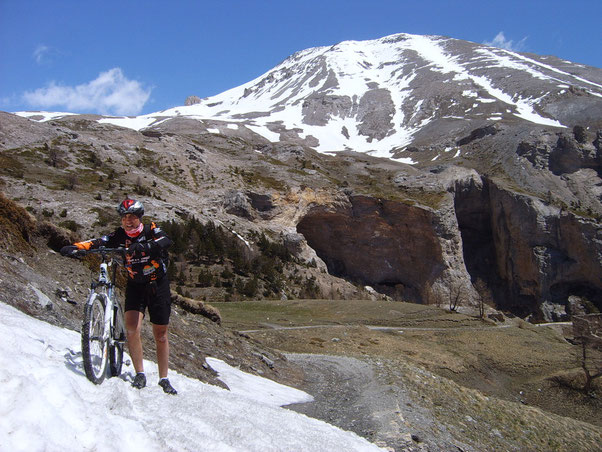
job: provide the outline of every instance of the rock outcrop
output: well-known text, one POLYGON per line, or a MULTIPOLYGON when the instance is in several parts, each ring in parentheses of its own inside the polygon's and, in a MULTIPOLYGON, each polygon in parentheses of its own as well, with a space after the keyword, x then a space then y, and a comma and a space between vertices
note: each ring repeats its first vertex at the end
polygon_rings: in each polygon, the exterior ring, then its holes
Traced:
POLYGON ((495 288, 494 292, 498 306, 521 315, 534 314, 538 318, 548 320, 558 320, 558 314, 552 315, 550 310, 542 310, 541 306, 548 304, 559 306, 553 312, 564 312, 571 295, 582 296, 600 306, 602 302, 602 240, 599 221, 574 214, 561 206, 550 204, 535 196, 514 192, 485 179, 482 184, 472 184, 456 190, 456 212, 463 241, 463 248, 467 267, 473 279, 482 278, 495 288))
POLYGON ((304 235, 310 245, 325 263, 332 274, 345 277, 362 284, 371 286, 392 297, 424 303, 431 295, 431 289, 440 300, 446 297, 449 286, 465 286, 468 295, 471 291, 470 281, 463 262, 461 240, 451 202, 451 196, 446 197, 442 207, 437 210, 407 203, 364 196, 351 196, 336 205, 319 205, 311 208, 298 224, 297 230, 304 235))
POLYGON ((198 96, 194 95, 193 95, 186 97, 184 105, 187 106, 198 104, 202 101, 201 100, 198 96))
MULTIPOLYGON (((566 307, 570 296, 584 297, 600 307, 602 300, 602 238, 598 221, 577 215, 532 196, 511 191, 473 173, 455 172, 458 179, 438 179, 441 188, 446 187, 451 191, 443 195, 436 210, 422 205, 363 196, 350 196, 333 203, 313 205, 298 224, 297 229, 326 264, 330 273, 370 286, 392 297, 422 302, 445 302, 454 288, 461 290, 466 302, 473 300, 475 295, 472 285, 477 279, 483 279, 493 288, 498 307, 525 316, 531 314, 537 319, 551 321, 566 317, 566 307)), ((403 183, 409 186, 418 179, 427 187, 429 177, 420 176, 416 178, 404 178, 403 183)))
MULTIPOLYGON (((507 307, 516 311, 533 312, 543 303, 551 303, 566 306, 570 295, 583 296, 600 306, 602 302, 602 237, 599 221, 577 216, 559 207, 547 204, 536 198, 503 190, 492 184, 490 188, 493 239, 495 244, 497 272, 508 290, 507 300, 512 304, 507 307)), ((544 320, 560 320, 555 317, 544 320)))

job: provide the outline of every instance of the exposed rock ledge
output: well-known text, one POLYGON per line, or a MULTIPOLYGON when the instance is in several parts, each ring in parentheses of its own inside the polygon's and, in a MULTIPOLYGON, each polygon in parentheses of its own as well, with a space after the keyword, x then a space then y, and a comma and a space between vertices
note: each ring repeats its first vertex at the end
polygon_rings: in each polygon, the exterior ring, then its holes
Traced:
POLYGON ((558 313, 565 312, 569 295, 583 297, 602 308, 602 236, 599 224, 593 219, 579 216, 560 207, 549 204, 538 197, 509 190, 499 183, 479 177, 474 171, 448 171, 429 180, 427 175, 421 174, 418 181, 406 176, 396 182, 405 188, 422 187, 439 194, 438 204, 432 207, 405 201, 382 199, 364 195, 351 195, 309 205, 296 228, 326 264, 330 273, 370 286, 392 297, 419 302, 437 301, 445 303, 449 298, 450 290, 462 290, 465 301, 475 300, 477 296, 472 284, 478 278, 484 279, 492 288, 498 305, 524 315, 535 313, 535 317, 547 320, 560 320, 558 313), (541 306, 552 303, 557 308, 541 310, 541 306))

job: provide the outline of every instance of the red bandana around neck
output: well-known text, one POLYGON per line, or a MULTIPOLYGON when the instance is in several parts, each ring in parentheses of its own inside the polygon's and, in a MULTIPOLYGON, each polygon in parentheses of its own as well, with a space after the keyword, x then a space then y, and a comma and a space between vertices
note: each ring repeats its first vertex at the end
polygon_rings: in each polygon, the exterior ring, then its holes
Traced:
POLYGON ((130 231, 124 229, 128 237, 132 238, 138 236, 142 231, 144 227, 143 223, 139 223, 141 224, 135 229, 130 231))

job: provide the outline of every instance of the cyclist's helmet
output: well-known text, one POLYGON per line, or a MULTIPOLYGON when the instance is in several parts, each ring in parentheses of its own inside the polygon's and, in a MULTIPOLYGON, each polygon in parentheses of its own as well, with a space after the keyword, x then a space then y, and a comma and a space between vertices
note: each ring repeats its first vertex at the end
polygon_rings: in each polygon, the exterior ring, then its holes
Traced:
POLYGON ((123 216, 127 214, 133 214, 140 218, 144 215, 144 207, 142 202, 132 199, 126 199, 120 203, 117 209, 120 216, 123 216))

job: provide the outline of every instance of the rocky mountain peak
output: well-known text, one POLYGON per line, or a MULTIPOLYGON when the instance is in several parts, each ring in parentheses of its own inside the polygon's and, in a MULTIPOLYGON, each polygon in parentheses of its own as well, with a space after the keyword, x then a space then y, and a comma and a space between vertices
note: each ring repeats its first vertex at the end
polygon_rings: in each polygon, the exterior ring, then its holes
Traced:
POLYGON ((328 47, 317 47, 297 52, 257 79, 186 108, 175 108, 150 116, 163 119, 176 115, 220 120, 249 128, 270 140, 293 141, 311 146, 322 152, 349 150, 414 161, 406 151, 410 144, 451 145, 475 128, 475 124, 499 123, 512 124, 534 124, 560 128, 571 127, 577 124, 588 125, 601 116, 602 70, 574 64, 551 57, 524 54, 445 37, 398 34, 371 41, 347 41, 328 47))

